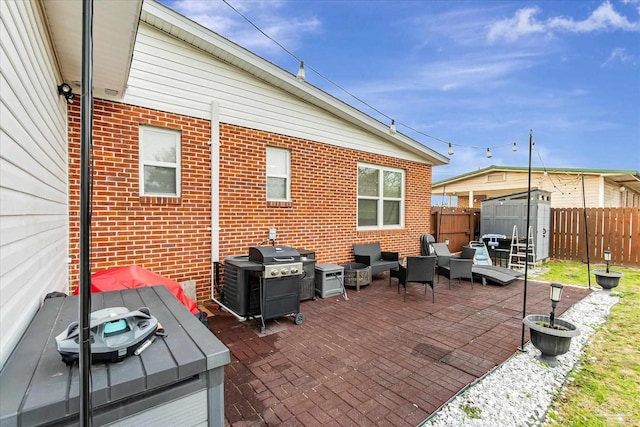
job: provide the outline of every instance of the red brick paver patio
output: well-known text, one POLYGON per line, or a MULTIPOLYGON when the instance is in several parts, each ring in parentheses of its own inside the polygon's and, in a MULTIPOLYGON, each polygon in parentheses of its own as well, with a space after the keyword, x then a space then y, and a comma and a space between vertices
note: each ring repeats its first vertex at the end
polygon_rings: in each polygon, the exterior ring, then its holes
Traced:
MULTIPOLYGON (((225 419, 228 426, 372 426, 416 426, 463 388, 512 355, 521 343, 522 320, 523 280, 504 287, 476 283, 472 289, 469 281, 453 281, 449 291, 447 278, 442 277, 436 287, 436 303, 432 303, 429 289, 426 296, 421 285, 411 284, 406 304, 393 279, 390 287, 386 276, 359 291, 347 287, 348 301, 341 296, 301 302, 301 310, 306 319, 302 325, 295 325, 291 318, 268 319, 266 334, 261 334, 256 320, 241 322, 227 312, 215 311, 209 321, 211 330, 228 346, 232 354, 231 363, 225 367, 225 419)), ((546 314, 550 311, 549 285, 529 280, 527 290, 527 313, 546 314)), ((557 316, 589 293, 587 289, 566 287, 556 312, 557 316)))

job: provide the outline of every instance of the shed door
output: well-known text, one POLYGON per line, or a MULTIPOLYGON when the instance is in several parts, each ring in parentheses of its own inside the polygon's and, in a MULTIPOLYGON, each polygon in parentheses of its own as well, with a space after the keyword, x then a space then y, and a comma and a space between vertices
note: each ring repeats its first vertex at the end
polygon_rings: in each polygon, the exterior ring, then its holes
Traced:
POLYGON ((538 204, 536 243, 536 256, 538 261, 550 258, 549 257, 550 247, 550 205, 546 204, 538 204))

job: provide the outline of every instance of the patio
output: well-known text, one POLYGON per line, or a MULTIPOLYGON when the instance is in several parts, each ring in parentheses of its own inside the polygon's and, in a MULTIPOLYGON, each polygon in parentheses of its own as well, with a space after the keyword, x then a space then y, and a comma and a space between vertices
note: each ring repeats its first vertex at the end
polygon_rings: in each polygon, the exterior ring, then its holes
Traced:
MULTIPOLYGON (((306 319, 302 325, 296 325, 287 317, 267 321, 267 332, 261 335, 257 321, 241 322, 228 313, 215 310, 209 320, 210 328, 231 350, 232 360, 225 368, 225 419, 228 426, 296 425, 361 425, 416 426, 463 388, 511 356, 521 343, 523 284, 521 279, 505 287, 476 284, 472 290, 469 281, 452 281, 451 291, 444 276, 436 286, 436 303, 432 303, 429 289, 426 296, 421 285, 412 284, 405 304, 394 279, 389 288, 387 276, 382 276, 358 292, 348 287, 348 301, 341 296, 302 302, 300 308, 306 319)), ((527 292, 527 313, 547 314, 550 310, 549 285, 529 280, 527 292)), ((561 313, 588 294, 588 289, 566 287, 556 313, 561 313)))

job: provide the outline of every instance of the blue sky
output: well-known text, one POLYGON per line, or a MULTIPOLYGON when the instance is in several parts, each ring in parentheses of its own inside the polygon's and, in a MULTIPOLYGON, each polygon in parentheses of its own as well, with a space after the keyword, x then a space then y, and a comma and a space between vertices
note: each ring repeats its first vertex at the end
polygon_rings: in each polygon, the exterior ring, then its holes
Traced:
POLYGON ((640 0, 443 1, 439 0, 226 0, 161 0, 171 8, 294 74, 298 71, 298 58, 305 62, 306 80, 386 124, 395 119, 397 130, 449 157, 451 164, 434 168, 434 181, 490 166, 527 166, 529 131, 533 130, 534 147, 532 166, 640 170, 640 0), (282 49, 233 10, 229 4, 287 50, 282 49), (453 145, 454 155, 447 155, 449 141, 453 145), (492 159, 486 158, 486 148, 491 147, 492 159), (518 143, 519 151, 512 153, 513 141, 518 143))

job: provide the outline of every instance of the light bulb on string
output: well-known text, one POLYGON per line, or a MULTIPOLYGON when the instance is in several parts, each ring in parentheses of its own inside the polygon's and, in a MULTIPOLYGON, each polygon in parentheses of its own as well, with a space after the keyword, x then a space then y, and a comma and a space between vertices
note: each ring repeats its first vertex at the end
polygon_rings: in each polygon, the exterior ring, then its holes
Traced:
POLYGON ((395 119, 394 121, 392 118, 391 123, 389 130, 390 134, 396 134, 397 130, 395 124, 395 119))
POLYGON ((513 152, 517 152, 517 144, 515 141, 513 144, 512 150, 513 152))
POLYGON ((449 143, 448 146, 448 155, 453 155, 454 153, 454 151, 451 143, 449 143))
POLYGON ((492 154, 489 147, 488 149, 487 147, 486 156, 488 158, 492 158, 492 154))

